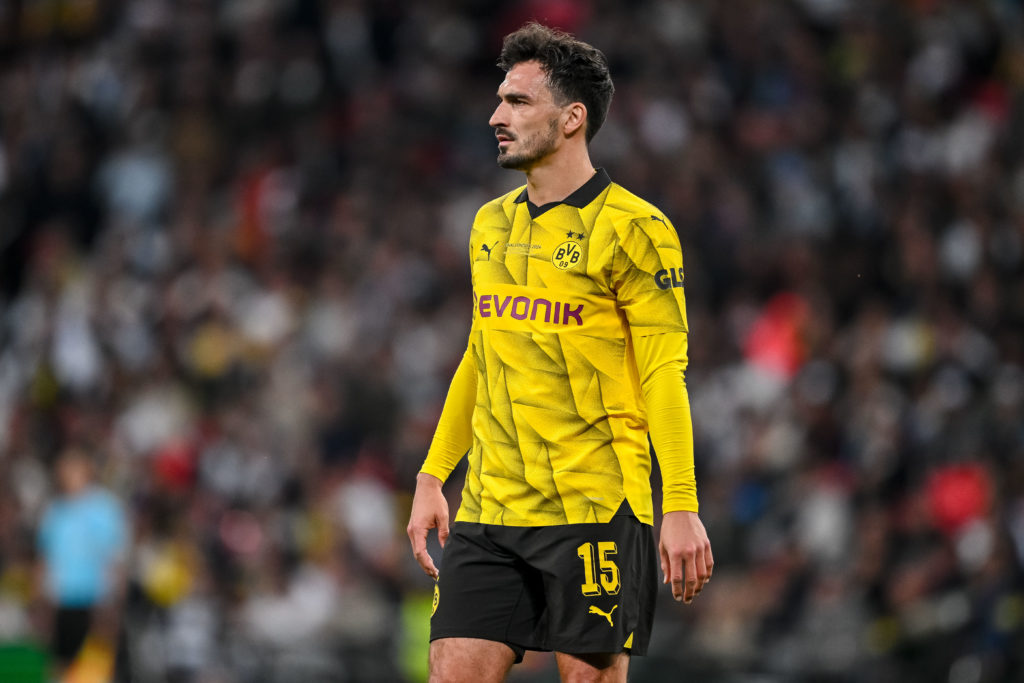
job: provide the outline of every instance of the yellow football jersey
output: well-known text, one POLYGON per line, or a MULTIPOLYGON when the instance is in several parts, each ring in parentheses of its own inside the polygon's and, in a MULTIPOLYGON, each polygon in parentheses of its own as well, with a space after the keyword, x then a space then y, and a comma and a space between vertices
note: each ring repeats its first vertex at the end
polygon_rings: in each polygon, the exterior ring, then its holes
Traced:
MULTIPOLYGON (((684 367, 686 322, 681 249, 676 231, 657 208, 615 184, 602 170, 564 201, 537 207, 528 202, 525 186, 488 203, 477 214, 470 237, 474 307, 468 354, 476 371, 468 470, 457 520, 517 526, 527 526, 608 521, 626 499, 636 516, 647 523, 653 522, 647 416, 634 347, 637 338, 676 332, 683 341, 681 354, 684 367)), ((423 471, 448 475, 431 468, 430 453, 423 471)))

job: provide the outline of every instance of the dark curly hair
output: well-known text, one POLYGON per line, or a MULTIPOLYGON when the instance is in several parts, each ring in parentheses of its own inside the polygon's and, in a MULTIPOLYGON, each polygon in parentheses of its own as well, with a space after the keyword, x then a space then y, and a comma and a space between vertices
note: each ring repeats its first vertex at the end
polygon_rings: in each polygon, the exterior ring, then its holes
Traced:
POLYGON ((559 107, 571 102, 581 102, 587 109, 586 141, 589 143, 605 121, 614 91, 606 57, 601 51, 567 33, 532 21, 505 37, 497 64, 505 73, 521 62, 538 61, 547 76, 548 85, 559 107))

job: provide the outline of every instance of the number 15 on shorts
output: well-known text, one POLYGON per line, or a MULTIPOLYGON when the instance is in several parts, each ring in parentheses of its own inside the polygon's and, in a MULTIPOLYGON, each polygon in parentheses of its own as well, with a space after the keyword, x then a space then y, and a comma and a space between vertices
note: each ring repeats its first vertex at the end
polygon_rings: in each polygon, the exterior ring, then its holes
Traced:
POLYGON ((602 591, 609 595, 617 595, 620 589, 620 576, 619 569, 612 558, 617 554, 617 544, 612 541, 603 541, 596 544, 596 554, 594 544, 589 542, 584 543, 577 548, 578 557, 583 561, 584 581, 581 587, 582 595, 591 596, 601 595, 602 591))

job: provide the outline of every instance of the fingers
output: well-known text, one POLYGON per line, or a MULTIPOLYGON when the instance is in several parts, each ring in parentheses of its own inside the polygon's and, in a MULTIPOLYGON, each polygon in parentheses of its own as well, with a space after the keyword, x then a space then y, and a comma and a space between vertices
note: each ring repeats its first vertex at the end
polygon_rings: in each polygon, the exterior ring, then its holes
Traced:
POLYGON ((441 547, 444 548, 449 535, 449 528, 447 520, 440 520, 438 524, 438 536, 439 542, 441 547))
POLYGON ((673 597, 677 602, 683 600, 684 594, 684 585, 683 574, 681 564, 677 564, 675 570, 673 570, 671 580, 671 586, 673 597))
POLYGON ((440 543, 443 548, 449 536, 449 514, 447 502, 441 490, 440 481, 430 476, 420 474, 426 478, 422 481, 418 480, 416 492, 414 496, 407 531, 415 558, 427 575, 436 580, 439 573, 427 549, 427 540, 430 529, 437 528, 440 543))
POLYGON ((670 577, 670 562, 666 551, 663 545, 659 547, 661 569, 663 576, 663 584, 668 584, 670 577))
POLYGON ((710 579, 714 564, 710 548, 697 545, 674 552, 668 551, 663 545, 660 549, 661 565, 663 576, 663 583, 670 583, 674 599, 689 604, 699 594, 710 579))
POLYGON ((677 601, 682 600, 684 595, 684 586, 683 553, 679 552, 671 552, 662 544, 660 548, 661 562, 661 567, 663 575, 663 583, 670 583, 673 597, 677 601))
POLYGON ((437 580, 439 576, 439 572, 434 564, 432 559, 428 553, 425 550, 421 553, 416 554, 416 558, 426 574, 432 579, 437 580))
MULTIPOLYGON (((438 579, 438 571, 431 557, 427 551, 426 545, 428 528, 416 526, 411 521, 407 529, 407 533, 410 539, 413 553, 415 558, 421 567, 428 576, 434 579, 438 579)), ((445 531, 447 531, 447 525, 445 525, 445 531)))
POLYGON ((703 580, 698 578, 697 569, 697 551, 686 554, 684 559, 685 567, 685 582, 683 588, 682 600, 687 604, 691 603, 694 597, 699 593, 703 586, 703 580))
POLYGON ((701 592, 710 579, 712 574, 714 562, 709 542, 702 546, 698 544, 692 555, 686 555, 686 572, 687 578, 686 585, 689 598, 684 600, 688 603, 701 592))

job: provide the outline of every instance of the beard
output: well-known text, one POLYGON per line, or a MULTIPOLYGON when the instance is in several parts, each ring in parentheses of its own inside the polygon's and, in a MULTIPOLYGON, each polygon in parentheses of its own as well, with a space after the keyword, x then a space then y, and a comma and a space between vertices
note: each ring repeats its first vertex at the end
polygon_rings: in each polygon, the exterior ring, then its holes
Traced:
POLYGON ((542 131, 535 133, 527 138, 522 143, 522 148, 518 153, 504 152, 498 152, 497 163, 500 167, 513 170, 527 170, 537 162, 555 151, 557 139, 557 119, 551 119, 547 131, 542 131))

